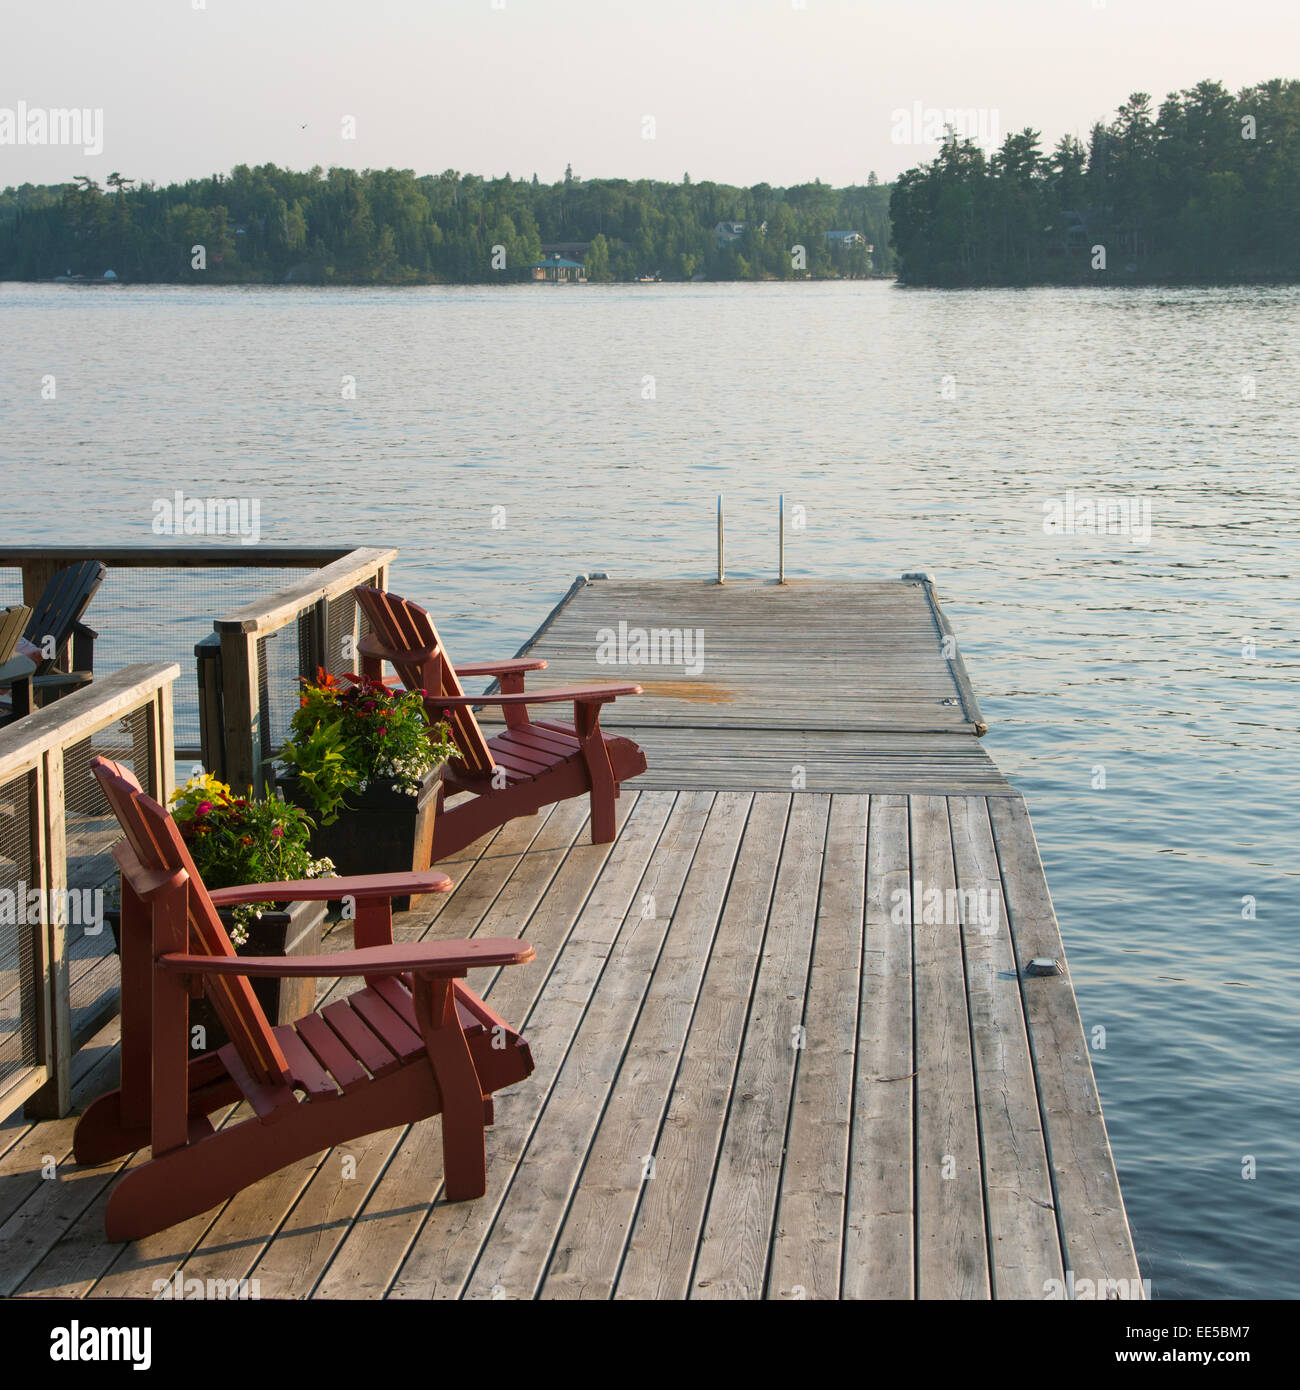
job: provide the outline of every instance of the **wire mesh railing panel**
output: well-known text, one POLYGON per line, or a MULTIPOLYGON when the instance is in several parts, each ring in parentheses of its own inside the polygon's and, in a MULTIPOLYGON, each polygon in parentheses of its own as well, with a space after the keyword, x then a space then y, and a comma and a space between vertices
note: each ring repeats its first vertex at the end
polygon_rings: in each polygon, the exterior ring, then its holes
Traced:
POLYGON ((39 899, 31 896, 40 886, 35 883, 32 814, 34 774, 26 773, 0 785, 0 1089, 16 1074, 39 1062, 37 1027, 37 966, 36 943, 40 927, 39 899))
POLYGON ((96 669, 106 672, 136 661, 177 661, 183 672, 174 689, 175 742, 180 747, 196 747, 200 741, 194 645, 212 633, 215 619, 252 601, 271 594, 309 573, 308 569, 250 568, 112 568, 86 617, 101 634, 96 643, 96 669))
POLYGON ((261 741, 263 758, 272 757, 288 736, 290 722, 299 702, 299 675, 311 668, 303 663, 298 625, 292 624, 258 641, 259 702, 261 711, 261 741))
MULTIPOLYGON (((195 644, 212 633, 214 619, 271 594, 311 573, 308 568, 237 566, 233 567, 112 566, 82 620, 97 633, 94 648, 95 673, 103 675, 135 662, 176 661, 184 673, 174 688, 175 739, 178 747, 197 747, 200 742, 198 700, 194 652, 195 644)), ((0 605, 21 601, 22 577, 18 568, 0 567, 0 605)))
POLYGON ((327 671, 337 676, 348 672, 357 673, 360 669, 360 656, 356 649, 356 641, 369 633, 369 625, 352 592, 348 591, 327 603, 325 647, 321 662, 327 671))

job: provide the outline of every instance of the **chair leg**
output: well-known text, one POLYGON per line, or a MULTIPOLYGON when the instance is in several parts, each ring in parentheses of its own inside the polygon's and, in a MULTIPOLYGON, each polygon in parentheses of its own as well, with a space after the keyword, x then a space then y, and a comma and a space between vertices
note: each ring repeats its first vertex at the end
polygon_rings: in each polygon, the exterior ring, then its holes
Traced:
POLYGON ((599 727, 599 704, 576 702, 575 707, 575 727, 590 781, 591 840, 593 844, 605 844, 614 841, 616 825, 615 804, 617 786, 604 738, 599 727))
POLYGON ((608 787, 593 786, 591 798, 591 840, 594 845, 611 843, 615 838, 616 821, 614 799, 617 794, 608 787))
POLYGON ((445 978, 423 979, 416 977, 414 996, 417 1017, 442 1099, 444 1186, 446 1199, 451 1202, 476 1199, 486 1192, 485 1097, 454 1002, 454 981, 445 978))

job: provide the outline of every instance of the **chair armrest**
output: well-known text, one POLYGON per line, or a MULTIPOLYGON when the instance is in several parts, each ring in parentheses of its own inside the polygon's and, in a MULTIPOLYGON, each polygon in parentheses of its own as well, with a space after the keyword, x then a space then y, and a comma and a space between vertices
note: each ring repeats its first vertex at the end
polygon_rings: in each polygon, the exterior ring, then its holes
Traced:
POLYGON ((81 668, 68 671, 53 670, 41 675, 31 677, 32 684, 43 689, 60 688, 74 689, 92 683, 94 678, 92 670, 81 668))
POLYGON ((158 957, 158 965, 171 972, 196 975, 239 975, 252 978, 289 978, 308 977, 341 978, 354 976, 377 977, 403 974, 459 976, 471 968, 503 966, 526 963, 536 958, 533 946, 515 938, 488 937, 360 948, 316 956, 274 957, 211 956, 170 953, 158 957))
POLYGON ((437 871, 391 873, 348 877, 330 877, 235 886, 210 891, 211 901, 218 907, 254 902, 279 901, 317 901, 350 897, 358 901, 449 891, 453 884, 449 877, 437 871))
POLYGON ((526 658, 516 658, 496 661, 464 664, 457 664, 455 668, 457 675, 461 677, 496 676, 546 669, 549 663, 544 659, 526 658))
POLYGON ((432 708, 450 708, 484 705, 525 705, 547 703, 601 703, 610 701, 621 695, 631 695, 643 693, 640 685, 620 685, 609 684, 506 694, 500 693, 460 697, 436 696, 425 697, 427 705, 432 708))

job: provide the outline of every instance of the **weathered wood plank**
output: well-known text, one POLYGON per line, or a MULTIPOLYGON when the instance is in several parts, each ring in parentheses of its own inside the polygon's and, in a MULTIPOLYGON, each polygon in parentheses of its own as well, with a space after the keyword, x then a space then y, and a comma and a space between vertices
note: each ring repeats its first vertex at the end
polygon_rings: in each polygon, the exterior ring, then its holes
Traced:
POLYGON ((914 1188, 914 1076, 911 878, 908 802, 903 796, 872 796, 869 814, 866 873, 866 918, 856 1064, 842 1291, 846 1299, 903 1299, 915 1296, 914 1188))
MULTIPOLYGON (((743 1040, 755 975, 759 966, 791 799, 787 796, 761 796, 754 799, 665 1120, 655 1148, 656 1179, 646 1183, 613 1295, 621 1299, 683 1299, 687 1297, 743 1040)), ((586 1287, 594 1297, 602 1290, 593 1280, 586 1287)))
MULTIPOLYGON (((510 1249, 498 1281, 511 1286, 521 1281, 534 1260, 540 1265, 554 1245, 542 1292, 547 1297, 609 1297, 643 1185, 657 1180, 656 1143, 720 918, 752 801, 750 794, 721 794, 714 802, 647 992, 595 1132, 578 1187, 565 1215, 558 1183, 550 1206, 532 1206, 532 1249, 516 1247, 517 1221, 509 1222, 510 1249)), ((579 1090, 563 1101, 558 1096, 547 1109, 546 1122, 553 1149, 558 1134, 594 1120, 576 1113, 586 1108, 579 1090)), ((528 1169, 553 1162, 539 1130, 515 1181, 527 1181, 528 1169)), ((586 1043, 597 1049, 610 1045, 597 1034, 586 1043)))
POLYGON ((852 1113, 854 1066, 860 1011, 869 801, 866 796, 840 796, 832 799, 804 1018, 805 1037, 798 1054, 794 1096, 777 1212, 769 1281, 769 1297, 835 1299, 840 1296, 852 1113))
POLYGON ((1046 1280, 1062 1278, 1061 1253, 1041 1123, 1014 958, 1001 891, 999 867, 985 799, 953 797, 948 802, 962 924, 989 1233, 993 1295, 998 1298, 1043 1299, 1046 1280))
POLYGON ((955 900, 955 876, 946 799, 942 797, 912 797, 910 803, 910 832, 912 848, 916 1056, 916 1172, 918 1296, 923 1299, 982 1299, 990 1296, 981 1160, 959 917, 953 918, 948 905, 955 900))
POLYGON ((765 1292, 772 1232, 798 1048, 794 1044, 803 1020, 817 899, 830 805, 828 796, 799 796, 792 806, 760 965, 690 1295, 693 1299, 761 1298, 765 1292))
POLYGON ((963 736, 839 731, 822 733, 800 729, 691 729, 674 726, 653 728, 639 723, 621 727, 620 733, 638 743, 646 753, 648 768, 634 783, 639 788, 838 792, 858 793, 882 790, 885 794, 963 792, 1014 795, 1013 790, 977 739, 963 736))
MULTIPOLYGON (((615 862, 616 873, 601 878, 553 969, 550 982, 527 1020, 524 1031, 538 1068, 516 1095, 514 1103, 500 1114, 488 1156, 488 1198, 476 1203, 434 1208, 389 1294, 400 1298, 460 1297, 503 1207, 520 1158, 525 1151, 578 1032, 593 1007, 593 997, 601 987, 614 998, 595 1016, 602 1021, 620 1006, 635 1008, 643 993, 713 800, 711 793, 678 796, 656 842, 641 845, 643 853, 615 862), (641 918, 644 898, 655 896, 657 917, 641 918), (612 909, 621 901, 624 910, 615 915, 612 909)), ((512 981, 527 973, 521 969, 502 978, 502 993, 493 995, 493 1006, 501 1011, 501 999, 512 1005, 512 981)), ((488 1295, 510 1298, 518 1292, 502 1286, 498 1296, 489 1285, 488 1295)))

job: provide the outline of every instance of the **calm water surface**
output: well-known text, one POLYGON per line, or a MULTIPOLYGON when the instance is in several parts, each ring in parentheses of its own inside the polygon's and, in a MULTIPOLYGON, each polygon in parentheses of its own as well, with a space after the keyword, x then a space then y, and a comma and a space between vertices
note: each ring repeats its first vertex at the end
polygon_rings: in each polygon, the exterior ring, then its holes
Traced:
POLYGON ((807 528, 787 538, 791 575, 887 578, 915 568, 934 572, 992 727, 988 747, 1030 803, 1087 1028, 1106 1030, 1093 1060, 1141 1261, 1157 1296, 1298 1297, 1300 1131, 1297 814, 1297 402, 1300 398, 1300 292, 1294 289, 918 292, 881 284, 835 285, 365 290, 0 287, 0 472, 7 506, 0 542, 151 544, 152 500, 172 493, 259 497, 265 541, 398 544, 400 588, 434 607, 452 648, 474 657, 512 652, 581 570, 651 576, 707 574, 713 562, 713 499, 727 493, 729 572, 773 573, 777 493, 806 509, 807 528), (1067 495, 1150 503, 1151 537, 1044 534, 1044 503, 1067 495), (45 375, 56 377, 57 401, 39 399, 45 375))

